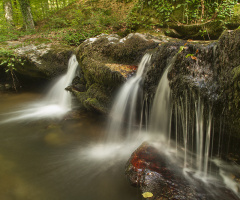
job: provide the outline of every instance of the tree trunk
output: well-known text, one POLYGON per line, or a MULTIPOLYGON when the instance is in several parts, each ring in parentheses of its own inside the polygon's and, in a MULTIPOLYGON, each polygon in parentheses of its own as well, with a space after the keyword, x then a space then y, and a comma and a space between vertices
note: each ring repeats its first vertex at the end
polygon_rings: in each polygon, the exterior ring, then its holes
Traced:
POLYGON ((47 14, 49 11, 49 5, 48 0, 44 0, 43 5, 44 3, 45 10, 47 14))
POLYGON ((204 0, 201 0, 201 5, 202 9, 201 14, 201 21, 203 19, 204 15, 204 0))
POLYGON ((57 11, 58 10, 59 10, 58 0, 56 0, 57 11))
POLYGON ((18 0, 18 1, 20 5, 21 11, 23 18, 25 24, 26 30, 34 30, 35 28, 33 19, 31 11, 31 9, 30 5, 29 0, 18 0))
POLYGON ((41 3, 42 10, 43 16, 43 18, 46 18, 48 16, 49 12, 49 7, 48 0, 43 0, 41 3))
POLYGON ((63 7, 66 7, 66 2, 67 1, 63 0, 63 7))
POLYGON ((3 0, 3 4, 5 13, 5 18, 7 22, 10 26, 13 26, 14 25, 13 20, 13 12, 11 0, 3 0))

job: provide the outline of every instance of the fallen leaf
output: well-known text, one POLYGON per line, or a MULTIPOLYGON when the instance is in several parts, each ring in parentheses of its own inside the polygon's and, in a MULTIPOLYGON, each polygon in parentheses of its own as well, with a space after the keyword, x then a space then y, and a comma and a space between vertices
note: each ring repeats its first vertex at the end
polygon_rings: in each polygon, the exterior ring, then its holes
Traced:
POLYGON ((153 194, 150 192, 146 192, 141 195, 145 198, 149 198, 153 197, 153 194))
POLYGON ((197 57, 193 56, 190 57, 192 58, 190 59, 197 60, 197 57))

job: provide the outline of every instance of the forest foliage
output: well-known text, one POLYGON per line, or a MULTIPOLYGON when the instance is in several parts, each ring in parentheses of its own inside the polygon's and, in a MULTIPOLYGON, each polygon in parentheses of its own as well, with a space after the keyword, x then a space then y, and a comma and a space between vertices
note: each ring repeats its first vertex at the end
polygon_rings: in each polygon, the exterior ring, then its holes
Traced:
MULTIPOLYGON (((0 66, 4 66, 5 72, 9 73, 15 84, 15 63, 25 64, 23 60, 16 55, 13 50, 19 46, 12 45, 6 41, 18 41, 20 45, 48 43, 58 43, 77 46, 82 43, 85 39, 104 33, 115 33, 121 36, 124 36, 131 32, 140 31, 149 32, 152 34, 163 34, 158 30, 168 29, 172 26, 185 26, 203 24, 214 21, 219 22, 223 28, 227 28, 228 23, 230 23, 234 15, 234 11, 239 13, 239 17, 236 24, 240 24, 240 8, 237 0, 142 0, 1 0, 0 5, 0 66)), ((204 40, 207 30, 200 28, 200 34, 204 40)))
POLYGON ((219 21, 224 24, 227 24, 234 14, 234 6, 238 4, 237 0, 149 0, 61 0, 4 0, 0 2, 0 41, 15 40, 25 35, 30 35, 37 34, 39 38, 45 39, 50 41, 57 40, 72 45, 78 45, 85 39, 101 33, 115 33, 124 35, 142 28, 146 30, 150 30, 164 27, 168 27, 173 23, 179 25, 199 24, 211 21, 219 21), (34 24, 34 28, 28 28, 27 21, 24 16, 27 9, 22 9, 21 5, 29 6, 34 24), (11 4, 12 8, 12 23, 6 17, 6 10, 4 6, 7 2, 11 4))

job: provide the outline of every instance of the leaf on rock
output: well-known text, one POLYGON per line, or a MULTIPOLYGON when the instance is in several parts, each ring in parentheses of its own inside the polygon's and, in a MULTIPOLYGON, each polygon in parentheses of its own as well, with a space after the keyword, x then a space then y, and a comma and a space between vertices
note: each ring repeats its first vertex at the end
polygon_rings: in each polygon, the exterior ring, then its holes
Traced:
POLYGON ((146 192, 141 195, 145 198, 149 198, 153 197, 153 194, 150 192, 146 192))

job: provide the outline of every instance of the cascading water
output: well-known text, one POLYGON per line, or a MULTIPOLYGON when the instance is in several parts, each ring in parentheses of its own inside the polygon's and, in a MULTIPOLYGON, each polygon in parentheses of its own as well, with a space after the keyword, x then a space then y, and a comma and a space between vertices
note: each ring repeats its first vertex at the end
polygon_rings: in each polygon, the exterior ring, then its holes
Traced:
POLYGON ((128 79, 122 87, 118 93, 113 104, 109 119, 108 125, 106 131, 106 136, 105 141, 98 144, 96 144, 87 151, 87 157, 95 159, 108 160, 110 164, 114 164, 118 162, 118 160, 126 160, 135 149, 142 143, 142 139, 139 135, 140 131, 140 126, 135 127, 137 120, 138 115, 137 114, 138 107, 142 108, 142 84, 145 68, 150 64, 151 56, 150 54, 145 54, 142 59, 138 67, 136 75, 128 79), (137 135, 133 133, 136 131, 137 135))
POLYGON ((76 70, 78 66, 78 63, 75 55, 72 55, 68 63, 68 69, 67 73, 57 80, 57 81, 50 90, 46 96, 43 100, 36 103, 30 105, 29 104, 27 108, 24 108, 19 111, 8 113, 8 114, 12 116, 0 123, 5 123, 18 120, 33 120, 42 118, 46 118, 53 117, 58 118, 62 116, 66 113, 71 110, 71 94, 65 90, 66 87, 70 85, 76 73, 76 70))
POLYGON ((141 92, 142 92, 141 84, 143 77, 145 68, 149 63, 151 58, 151 54, 145 54, 142 59, 138 67, 138 68, 137 72, 135 76, 130 78, 122 87, 119 92, 113 105, 112 109, 110 113, 110 119, 108 127, 108 136, 107 141, 110 142, 118 142, 123 132, 126 132, 127 136, 126 135, 127 140, 129 140, 132 134, 133 130, 133 126, 134 126, 136 122, 137 104, 142 104, 141 92), (127 126, 127 129, 125 129, 125 126, 127 126))
POLYGON ((175 158, 177 165, 182 165, 184 174, 185 174, 189 181, 196 182, 195 178, 214 184, 222 182, 220 176, 222 177, 227 187, 232 185, 235 187, 231 188, 239 197, 239 192, 235 189, 239 187, 239 183, 231 179, 230 176, 232 167, 230 167, 223 169, 219 160, 213 160, 213 142, 214 138, 213 129, 213 119, 212 106, 203 101, 200 97, 200 95, 196 95, 192 92, 185 91, 173 105, 171 101, 171 91, 167 75, 169 71, 175 62, 177 56, 174 56, 169 63, 161 78, 155 94, 151 111, 150 116, 148 133, 153 137, 154 142, 158 140, 163 141, 161 144, 161 150, 167 143, 169 159, 175 158), (214 176, 219 173, 216 171, 220 172, 218 176, 214 176), (174 128, 171 130, 172 124, 174 128), (171 118, 174 113, 173 119, 171 118))
POLYGON ((149 126, 149 132, 152 134, 160 136, 164 136, 163 139, 167 139, 169 135, 170 130, 169 129, 170 125, 171 113, 171 91, 169 86, 169 82, 167 77, 169 69, 172 67, 175 61, 177 56, 175 55, 170 61, 161 78, 158 86, 156 92, 153 102, 153 105, 151 111, 149 126))
POLYGON ((184 149, 184 163, 183 165, 185 169, 189 168, 196 169, 198 173, 204 173, 205 178, 207 176, 210 146, 212 126, 212 108, 209 104, 208 110, 204 109, 204 101, 199 97, 201 96, 196 97, 189 92, 185 91, 182 98, 180 97, 175 106, 175 116, 176 135, 183 138, 183 142, 177 141, 178 138, 175 139, 179 146, 183 145, 184 149), (192 155, 194 152, 195 156, 192 155))
MULTIPOLYGON (((211 124, 212 116, 211 109, 209 109, 209 117, 208 121, 204 124, 203 106, 200 97, 194 102, 195 108, 190 107, 191 103, 186 91, 183 97, 181 97, 175 106, 175 140, 174 145, 175 143, 176 154, 178 153, 178 149, 184 147, 183 157, 184 157, 183 165, 185 169, 189 164, 188 157, 189 157, 188 153, 189 149, 188 146, 190 147, 196 146, 196 150, 190 149, 196 153, 196 163, 193 165, 197 166, 198 171, 204 171, 205 174, 207 174, 210 140, 211 128, 211 124), (196 136, 196 140, 194 144, 189 145, 193 139, 193 129, 195 130, 196 136), (194 123, 191 114, 191 109, 195 111, 195 121, 194 123), (191 120, 191 125, 196 127, 190 127, 190 122, 191 120), (180 131, 177 129, 179 128, 183 129, 180 131), (192 131, 190 136, 190 130, 192 131)), ((175 55, 170 61, 161 78, 159 84, 157 88, 152 107, 150 117, 149 127, 149 131, 155 138, 159 138, 164 141, 168 141, 170 144, 171 134, 171 129, 172 111, 173 107, 171 101, 171 91, 168 80, 167 75, 169 71, 175 62, 177 55, 175 55)))

